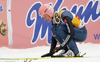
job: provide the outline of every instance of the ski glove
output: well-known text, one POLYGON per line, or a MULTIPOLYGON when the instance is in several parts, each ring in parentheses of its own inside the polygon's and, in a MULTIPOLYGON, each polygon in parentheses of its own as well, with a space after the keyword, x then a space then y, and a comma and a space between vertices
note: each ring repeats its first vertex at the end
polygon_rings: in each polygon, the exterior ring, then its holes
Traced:
POLYGON ((52 53, 48 53, 41 56, 42 57, 47 57, 52 56, 52 53))
POLYGON ((62 46, 58 46, 60 47, 55 47, 53 51, 53 54, 57 52, 63 48, 62 46))

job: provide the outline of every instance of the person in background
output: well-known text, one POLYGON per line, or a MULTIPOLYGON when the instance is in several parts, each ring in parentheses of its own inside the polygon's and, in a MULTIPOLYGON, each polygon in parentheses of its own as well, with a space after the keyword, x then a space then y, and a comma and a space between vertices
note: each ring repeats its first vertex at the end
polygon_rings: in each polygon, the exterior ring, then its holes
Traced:
POLYGON ((62 57, 75 57, 80 56, 78 48, 76 44, 76 42, 82 42, 86 40, 87 36, 87 31, 85 26, 84 25, 84 21, 81 20, 77 15, 73 14, 69 11, 65 10, 58 11, 54 11, 53 7, 51 5, 47 4, 43 4, 39 9, 39 12, 38 12, 40 16, 44 18, 44 20, 48 21, 48 22, 52 23, 51 33, 52 32, 51 47, 50 52, 41 56, 42 57, 54 56, 53 55, 54 53, 60 51, 58 50, 62 50, 60 54, 59 52, 59 56, 62 57), (56 47, 57 41, 60 45, 61 46, 56 47))

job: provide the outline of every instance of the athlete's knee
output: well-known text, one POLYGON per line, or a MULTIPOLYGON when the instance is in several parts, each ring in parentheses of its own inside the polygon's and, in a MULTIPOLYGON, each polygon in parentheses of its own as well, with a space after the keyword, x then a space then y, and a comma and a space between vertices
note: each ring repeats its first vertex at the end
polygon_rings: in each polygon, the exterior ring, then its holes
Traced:
POLYGON ((86 37, 82 37, 84 38, 81 38, 77 40, 74 41, 76 42, 84 42, 86 39, 86 37))

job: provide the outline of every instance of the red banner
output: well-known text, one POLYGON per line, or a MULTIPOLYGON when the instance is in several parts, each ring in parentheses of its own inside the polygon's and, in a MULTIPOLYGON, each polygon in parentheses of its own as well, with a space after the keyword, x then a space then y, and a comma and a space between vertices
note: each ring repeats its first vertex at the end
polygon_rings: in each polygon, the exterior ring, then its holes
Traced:
POLYGON ((63 9, 67 10, 66 9, 74 13, 75 14, 79 15, 77 16, 79 17, 83 20, 84 20, 86 28, 87 28, 88 33, 86 41, 83 42, 86 43, 90 43, 99 44, 100 42, 100 30, 99 28, 100 24, 100 20, 99 16, 100 16, 99 4, 99 0, 90 1, 86 0, 74 0, 76 1, 72 0, 45 0, 47 1, 43 0, 0 0, 0 20, 4 22, 6 25, 7 23, 7 34, 4 36, 0 35, 0 46, 6 46, 10 47, 9 46, 13 48, 29 48, 38 46, 49 45, 51 42, 51 25, 50 23, 46 22, 39 16, 38 11, 41 5, 44 4, 49 4, 53 5, 55 11, 56 10, 58 11, 63 9))
MULTIPOLYGON (((4 22, 2 23, 7 24, 7 0, 0 0, 0 22, 4 22)), ((0 47, 4 46, 8 46, 8 31, 7 33, 4 37, 1 33, 0 36, 0 47)), ((8 28, 7 27, 7 29, 8 29, 8 28)))

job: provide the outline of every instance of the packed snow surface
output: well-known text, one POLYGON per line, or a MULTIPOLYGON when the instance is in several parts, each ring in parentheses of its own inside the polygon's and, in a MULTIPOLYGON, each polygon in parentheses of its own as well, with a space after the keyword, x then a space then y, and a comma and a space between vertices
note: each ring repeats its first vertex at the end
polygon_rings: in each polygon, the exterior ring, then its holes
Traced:
MULTIPOLYGON (((45 59, 41 59, 29 61, 32 62, 100 62, 100 44, 94 44, 88 43, 84 44, 83 42, 83 44, 79 44, 77 43, 79 50, 81 53, 80 54, 86 53, 85 57, 88 57, 86 58, 57 58, 53 59, 55 58, 45 59)), ((42 55, 49 52, 50 46, 38 46, 36 47, 24 49, 13 49, 5 47, 0 47, 0 58, 36 58, 41 57, 41 55, 42 55)), ((24 62, 24 60, 2 60, 0 59, 0 62, 24 62)), ((28 60, 27 62, 29 62, 28 60)))

